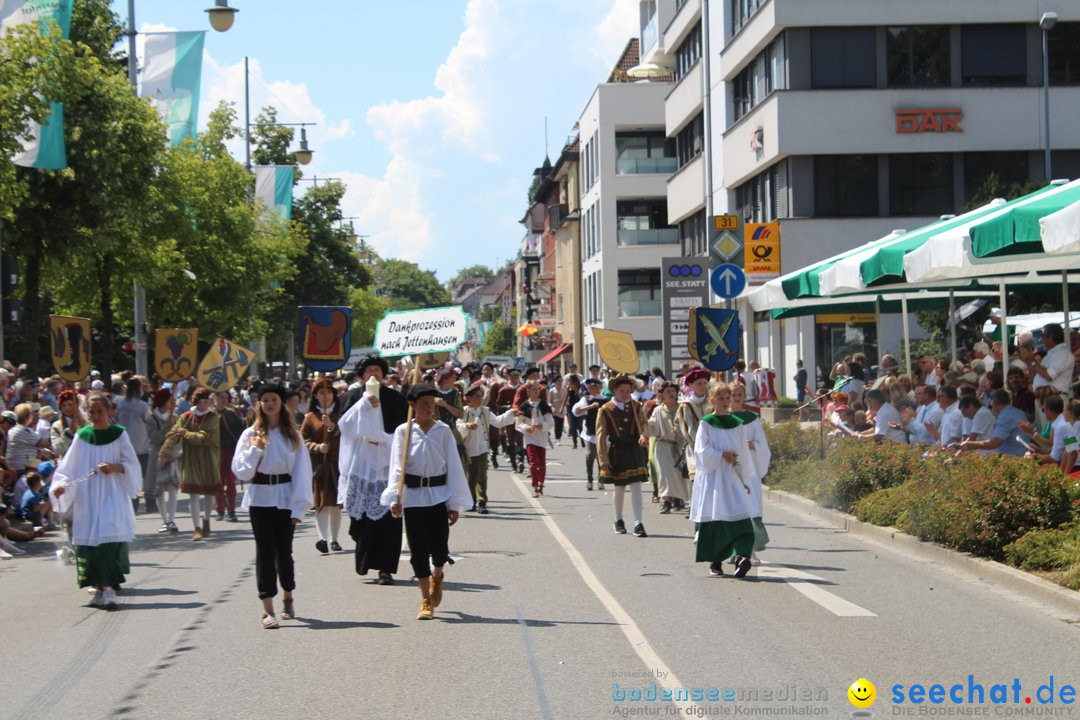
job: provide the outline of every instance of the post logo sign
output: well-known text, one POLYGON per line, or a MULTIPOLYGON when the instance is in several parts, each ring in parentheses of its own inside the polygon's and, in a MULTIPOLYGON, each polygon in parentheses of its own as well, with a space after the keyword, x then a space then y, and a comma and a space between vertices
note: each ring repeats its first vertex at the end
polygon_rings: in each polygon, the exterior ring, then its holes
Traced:
POLYGON ((779 277, 781 269, 780 230, 780 223, 775 221, 767 223, 745 223, 744 228, 744 243, 745 247, 744 270, 751 280, 760 281, 779 277))

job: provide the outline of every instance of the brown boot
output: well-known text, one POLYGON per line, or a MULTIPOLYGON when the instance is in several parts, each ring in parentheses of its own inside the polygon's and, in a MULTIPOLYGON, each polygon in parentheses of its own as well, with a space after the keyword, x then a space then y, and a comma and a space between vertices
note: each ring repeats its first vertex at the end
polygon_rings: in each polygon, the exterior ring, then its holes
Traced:
POLYGON ((202 530, 202 536, 205 538, 209 537, 211 533, 210 524, 210 520, 203 520, 202 525, 201 532, 202 530))

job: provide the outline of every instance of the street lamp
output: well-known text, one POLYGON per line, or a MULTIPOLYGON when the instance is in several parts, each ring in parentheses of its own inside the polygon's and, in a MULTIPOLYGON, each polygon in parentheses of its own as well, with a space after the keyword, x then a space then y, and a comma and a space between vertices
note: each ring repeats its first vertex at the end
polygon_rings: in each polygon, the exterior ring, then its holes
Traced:
POLYGON ((310 163, 313 157, 314 151, 310 149, 306 135, 306 126, 313 126, 317 123, 251 123, 250 116, 249 57, 244 57, 245 94, 245 149, 246 167, 249 173, 252 171, 251 156, 251 126, 300 126, 300 148, 293 152, 293 157, 299 165, 306 165, 310 163))
POLYGON ((214 6, 205 10, 208 15, 211 26, 215 31, 222 32, 228 31, 234 23, 235 15, 238 9, 230 7, 227 0, 215 0, 214 6))
POLYGON ((1049 100, 1049 49, 1048 38, 1049 32, 1056 24, 1059 15, 1055 12, 1050 11, 1042 14, 1039 23, 1039 27, 1042 32, 1043 87, 1044 99, 1044 168, 1045 178, 1048 182, 1052 178, 1051 169, 1050 119, 1049 100))

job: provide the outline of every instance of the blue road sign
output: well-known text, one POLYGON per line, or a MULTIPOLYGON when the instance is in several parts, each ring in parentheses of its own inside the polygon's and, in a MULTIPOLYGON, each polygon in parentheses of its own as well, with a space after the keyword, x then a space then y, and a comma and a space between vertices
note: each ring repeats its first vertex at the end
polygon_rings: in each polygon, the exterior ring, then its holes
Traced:
POLYGON ((740 295, 746 286, 746 277, 744 271, 736 265, 728 263, 719 265, 712 270, 710 278, 711 286, 714 292, 723 299, 731 299, 740 295))

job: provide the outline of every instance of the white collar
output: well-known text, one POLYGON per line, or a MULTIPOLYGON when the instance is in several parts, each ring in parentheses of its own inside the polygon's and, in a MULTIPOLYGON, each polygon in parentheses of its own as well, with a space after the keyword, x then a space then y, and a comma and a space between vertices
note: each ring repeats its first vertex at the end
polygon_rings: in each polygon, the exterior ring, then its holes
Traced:
POLYGON ((612 401, 616 406, 619 410, 624 410, 626 406, 626 403, 621 402, 613 398, 612 397, 612 401))

